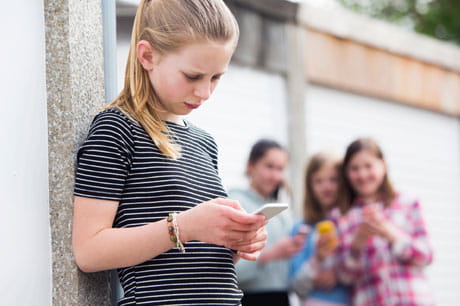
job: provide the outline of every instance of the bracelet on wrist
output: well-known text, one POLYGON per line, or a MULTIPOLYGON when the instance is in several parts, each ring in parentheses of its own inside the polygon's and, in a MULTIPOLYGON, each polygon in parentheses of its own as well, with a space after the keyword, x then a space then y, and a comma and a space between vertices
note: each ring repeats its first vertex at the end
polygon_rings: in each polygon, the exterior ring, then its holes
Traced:
POLYGON ((183 244, 180 239, 180 235, 179 228, 177 221, 177 213, 173 212, 175 213, 169 213, 169 214, 166 220, 167 222, 167 226, 168 232, 170 239, 175 245, 182 253, 185 253, 185 248, 183 244))

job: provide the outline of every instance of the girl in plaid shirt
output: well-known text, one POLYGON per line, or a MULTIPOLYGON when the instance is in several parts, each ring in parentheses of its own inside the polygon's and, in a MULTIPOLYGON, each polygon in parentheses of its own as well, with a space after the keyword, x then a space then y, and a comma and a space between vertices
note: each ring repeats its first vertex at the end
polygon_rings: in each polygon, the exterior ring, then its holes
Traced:
POLYGON ((429 243, 425 226, 418 201, 395 192, 388 177, 386 164, 382 152, 376 142, 371 139, 358 139, 348 146, 344 160, 342 173, 343 179, 342 189, 339 193, 339 206, 343 216, 337 220, 341 243, 338 252, 338 277, 342 282, 353 285, 352 304, 359 306, 411 306, 434 305, 430 289, 424 273, 424 268, 431 263, 433 254, 429 243))

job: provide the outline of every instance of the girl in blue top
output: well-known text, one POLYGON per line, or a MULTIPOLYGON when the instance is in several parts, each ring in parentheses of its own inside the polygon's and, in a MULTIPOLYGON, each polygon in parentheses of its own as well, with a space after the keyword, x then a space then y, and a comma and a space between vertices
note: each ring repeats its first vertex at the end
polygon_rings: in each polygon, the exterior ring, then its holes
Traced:
POLYGON ((318 153, 312 157, 306 169, 305 192, 303 207, 304 216, 303 220, 295 225, 292 231, 292 236, 307 227, 311 229, 303 249, 291 259, 290 278, 292 288, 300 298, 302 306, 328 306, 349 305, 349 290, 337 282, 332 255, 335 251, 336 245, 331 244, 332 235, 319 235, 315 229, 317 223, 331 217, 330 212, 336 205, 338 186, 339 161, 330 155, 323 153, 318 153))
MULTIPOLYGON (((239 284, 244 293, 242 301, 242 306, 289 306, 288 283, 289 259, 303 248, 305 240, 305 235, 288 236, 293 225, 293 219, 287 210, 270 220, 266 227, 268 235, 267 244, 257 261, 240 261, 236 266, 239 284)), ((239 200, 246 211, 251 212, 259 208, 264 204, 270 202, 277 202, 284 199, 283 194, 286 188, 284 181, 284 170, 288 163, 288 154, 278 142, 268 139, 261 139, 252 146, 249 156, 246 169, 249 181, 249 186, 243 189, 232 189, 229 193, 230 198, 239 200)))

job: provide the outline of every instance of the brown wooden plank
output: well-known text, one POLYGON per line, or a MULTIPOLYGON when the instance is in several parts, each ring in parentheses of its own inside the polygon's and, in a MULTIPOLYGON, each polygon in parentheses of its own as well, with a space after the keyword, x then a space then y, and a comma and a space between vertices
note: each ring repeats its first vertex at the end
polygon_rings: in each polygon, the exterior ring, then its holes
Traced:
POLYGON ((372 47, 353 41, 339 38, 314 30, 308 29, 306 33, 306 44, 305 53, 306 73, 309 81, 322 85, 397 102, 438 112, 460 117, 460 73, 417 60, 372 47))

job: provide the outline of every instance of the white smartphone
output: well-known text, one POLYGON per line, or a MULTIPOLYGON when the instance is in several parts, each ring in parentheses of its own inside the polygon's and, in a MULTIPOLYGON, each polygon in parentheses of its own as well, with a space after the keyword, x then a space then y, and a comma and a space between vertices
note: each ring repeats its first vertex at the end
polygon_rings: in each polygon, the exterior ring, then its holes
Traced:
POLYGON ((260 214, 264 215, 267 219, 269 219, 283 211, 288 208, 288 204, 286 203, 267 203, 252 213, 255 214, 260 214))

